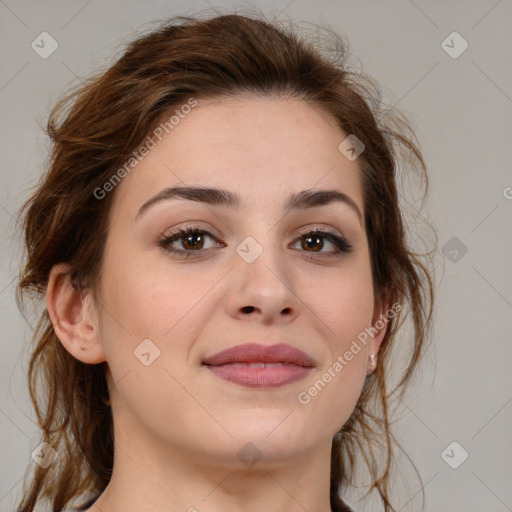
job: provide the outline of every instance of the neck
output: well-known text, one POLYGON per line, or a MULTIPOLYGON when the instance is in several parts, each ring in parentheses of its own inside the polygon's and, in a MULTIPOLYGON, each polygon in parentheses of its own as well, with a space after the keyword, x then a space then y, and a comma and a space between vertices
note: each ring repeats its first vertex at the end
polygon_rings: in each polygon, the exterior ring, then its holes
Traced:
POLYGON ((301 453, 286 460, 269 460, 263 457, 251 467, 247 467, 231 456, 217 457, 211 460, 178 446, 158 446, 154 439, 137 438, 137 443, 126 440, 120 432, 116 437, 114 467, 111 481, 103 493, 87 512, 107 512, 149 510, 156 512, 231 512, 242 510, 246 512, 301 512, 305 510, 319 512, 331 512, 330 501, 330 467, 331 445, 327 442, 306 453, 301 453))

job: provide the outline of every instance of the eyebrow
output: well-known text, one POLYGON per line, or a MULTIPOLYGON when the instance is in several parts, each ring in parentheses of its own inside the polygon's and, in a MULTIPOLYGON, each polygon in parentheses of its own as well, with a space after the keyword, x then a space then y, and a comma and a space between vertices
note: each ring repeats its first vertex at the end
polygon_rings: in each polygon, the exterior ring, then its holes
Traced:
MULTIPOLYGON (((228 190, 208 187, 176 186, 172 186, 164 189, 144 203, 139 209, 134 219, 139 217, 152 206, 164 200, 181 199, 205 203, 216 206, 220 206, 230 208, 238 211, 243 208, 243 202, 240 196, 228 190)), ((287 213, 292 210, 311 208, 336 203, 340 203, 348 205, 357 215, 362 226, 363 224, 363 216, 358 206, 352 198, 346 194, 340 191, 331 189, 326 190, 320 189, 309 189, 290 195, 287 199, 284 206, 284 212, 287 213)))

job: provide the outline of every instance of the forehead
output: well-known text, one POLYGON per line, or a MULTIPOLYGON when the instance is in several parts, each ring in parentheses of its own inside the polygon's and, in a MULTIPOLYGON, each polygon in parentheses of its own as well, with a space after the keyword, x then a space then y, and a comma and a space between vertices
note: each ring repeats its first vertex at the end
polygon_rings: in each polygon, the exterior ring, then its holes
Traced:
MULTIPOLYGON (((121 209, 133 216, 142 203, 165 187, 188 184, 212 186, 231 190, 241 196, 245 204, 260 204, 264 200, 275 204, 284 202, 290 193, 312 188, 337 189, 351 196, 363 212, 362 195, 358 162, 347 159, 337 147, 347 136, 336 125, 334 118, 300 99, 270 99, 247 94, 231 98, 198 99, 196 106, 173 118, 173 125, 168 124, 160 140, 153 136, 156 143, 116 188, 115 209, 121 209)), ((167 122, 177 108, 163 118, 163 123, 167 122)))

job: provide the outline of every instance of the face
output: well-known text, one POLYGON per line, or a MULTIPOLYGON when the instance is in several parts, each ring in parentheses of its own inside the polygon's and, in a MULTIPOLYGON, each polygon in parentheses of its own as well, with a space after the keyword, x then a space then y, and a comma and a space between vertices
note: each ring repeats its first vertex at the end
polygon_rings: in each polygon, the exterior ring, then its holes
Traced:
POLYGON ((135 167, 116 188, 99 287, 100 340, 105 356, 115 423, 134 437, 198 460, 233 463, 244 445, 251 441, 268 461, 293 456, 331 442, 333 434, 346 422, 359 397, 368 367, 369 344, 353 351, 350 360, 344 356, 374 317, 374 299, 368 243, 364 227, 364 206, 358 161, 349 161, 337 147, 346 137, 329 117, 300 100, 263 99, 248 95, 235 98, 200 101, 135 167), (303 369, 288 363, 284 367, 250 368, 234 364, 215 369, 202 363, 223 350, 248 342, 264 345, 285 344, 306 354, 311 366, 303 369), (178 196, 151 201, 139 212, 142 206, 166 188, 178 186, 224 189, 238 198, 238 206, 193 200, 178 196), (321 189, 341 192, 347 199, 285 209, 290 196, 321 189), (196 233, 179 232, 191 228, 196 233))

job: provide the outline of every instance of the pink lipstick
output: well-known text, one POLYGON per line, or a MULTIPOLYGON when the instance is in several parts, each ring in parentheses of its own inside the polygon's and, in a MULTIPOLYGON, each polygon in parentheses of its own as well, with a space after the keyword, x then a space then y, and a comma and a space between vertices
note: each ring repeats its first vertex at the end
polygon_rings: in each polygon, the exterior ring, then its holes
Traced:
POLYGON ((259 388, 268 388, 282 386, 303 379, 316 366, 314 360, 304 352, 287 344, 263 345, 255 343, 247 343, 230 348, 218 353, 202 362, 213 373, 224 380, 248 387, 259 388))

